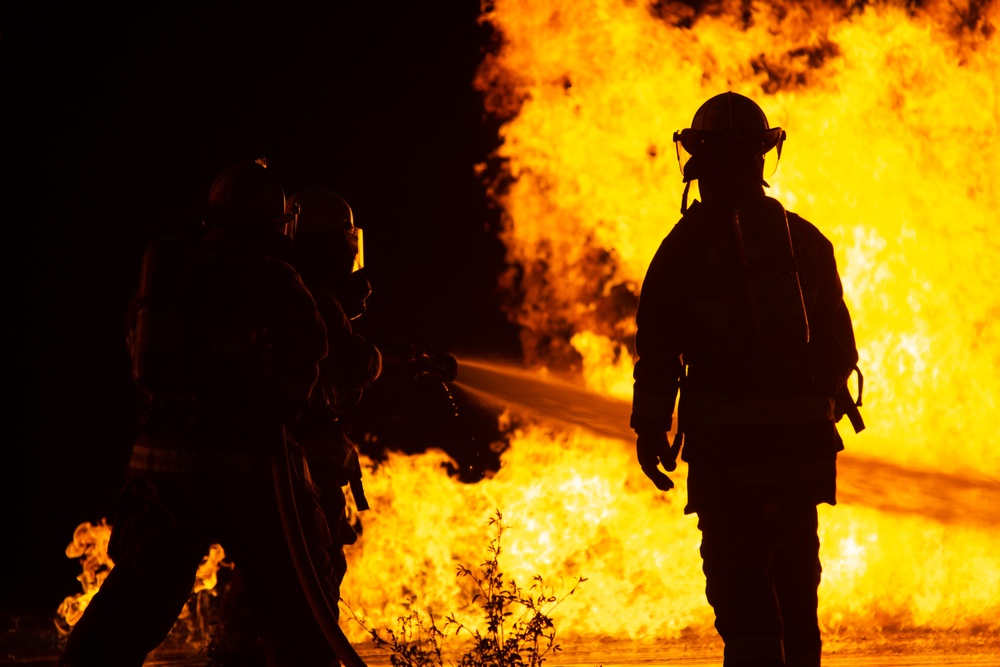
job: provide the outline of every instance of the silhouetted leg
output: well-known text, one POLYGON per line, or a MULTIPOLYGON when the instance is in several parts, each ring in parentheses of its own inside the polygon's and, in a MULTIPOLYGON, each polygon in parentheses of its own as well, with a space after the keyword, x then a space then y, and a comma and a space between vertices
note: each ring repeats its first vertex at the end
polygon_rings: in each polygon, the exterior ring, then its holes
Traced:
POLYGON ((819 667, 821 659, 821 637, 817 618, 818 592, 822 571, 819 555, 818 521, 816 506, 810 503, 804 505, 785 502, 774 516, 776 539, 772 568, 774 585, 779 602, 784 628, 784 650, 788 667, 819 667))
MULTIPOLYGON (((332 601, 338 600, 341 586, 347 571, 347 562, 344 548, 346 544, 352 544, 358 539, 347 518, 347 501, 342 487, 346 482, 344 467, 342 462, 344 446, 337 446, 338 441, 332 436, 328 439, 302 438, 299 442, 309 454, 308 465, 310 474, 326 524, 326 533, 318 536, 319 541, 330 543, 325 549, 331 565, 330 595, 332 601), (330 451, 338 456, 329 456, 330 451)), ((339 430, 334 434, 346 439, 339 430)), ((333 611, 339 612, 339 608, 333 611)))
POLYGON ((701 552, 706 580, 706 596, 716 615, 715 625, 725 644, 724 667, 779 667, 784 664, 781 637, 781 621, 773 588, 768 576, 769 558, 768 533, 762 507, 745 504, 700 511, 698 527, 702 532, 701 552))
MULTIPOLYGON (((345 550, 345 545, 353 543, 357 538, 347 518, 346 509, 346 498, 342 488, 324 488, 320 500, 323 511, 327 519, 332 542, 325 550, 329 558, 331 567, 330 595, 332 601, 339 600, 341 587, 347 572, 347 562, 345 550)), ((337 611, 339 616, 339 607, 337 611)))
POLYGON ((266 662, 260 640, 260 634, 256 619, 247 600, 243 584, 241 568, 235 567, 225 595, 219 620, 214 630, 211 641, 207 649, 210 667, 263 667, 266 662))
MULTIPOLYGON (((258 620, 247 596, 243 580, 243 567, 236 566, 223 603, 220 621, 215 630, 208 650, 211 667, 262 667, 266 663, 258 620)), ((347 565, 343 542, 334 537, 334 541, 325 551, 332 567, 329 596, 332 611, 339 617, 339 607, 336 603, 339 598, 340 585, 347 570, 347 565)), ((332 511, 343 522, 342 529, 351 530, 345 517, 346 501, 343 491, 336 486, 324 494, 321 500, 324 513, 332 511)), ((330 538, 323 534, 315 538, 321 543, 330 538)), ((317 555, 319 566, 323 568, 324 556, 317 555)), ((279 541, 284 542, 284 536, 280 535, 279 541)))
POLYGON ((60 664, 66 667, 139 667, 149 653, 166 638, 191 594, 198 565, 207 551, 208 545, 194 538, 161 501, 160 489, 140 478, 129 483, 120 497, 122 508, 113 525, 109 553, 115 565, 69 636, 60 664))
MULTIPOLYGON (((270 667, 328 667, 336 662, 336 657, 314 616, 300 582, 290 555, 277 506, 270 472, 264 471, 237 505, 239 516, 231 541, 233 562, 241 575, 247 603, 260 630, 261 644, 270 667)), ((314 500, 310 505, 307 494, 302 493, 297 499, 312 557, 320 578, 327 582, 331 576, 329 560, 322 548, 328 545, 321 537, 326 521, 314 500)))

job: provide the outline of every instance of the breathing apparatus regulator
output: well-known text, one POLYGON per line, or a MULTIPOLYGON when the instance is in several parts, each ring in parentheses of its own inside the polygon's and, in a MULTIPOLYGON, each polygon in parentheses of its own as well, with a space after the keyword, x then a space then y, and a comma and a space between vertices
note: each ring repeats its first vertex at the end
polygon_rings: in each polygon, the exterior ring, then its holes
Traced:
POLYGON ((733 92, 726 92, 710 98, 696 111, 690 127, 673 133, 673 137, 679 166, 685 185, 680 212, 686 213, 690 183, 711 171, 720 170, 761 172, 762 186, 769 187, 765 179, 773 175, 780 159, 783 143, 788 136, 781 127, 771 128, 762 109, 751 99, 733 92))
POLYGON ((301 189, 289 199, 286 211, 294 220, 285 229, 285 234, 291 238, 295 247, 296 267, 303 275, 321 283, 337 298, 349 319, 354 320, 365 312, 367 299, 372 291, 364 267, 364 243, 363 230, 354 223, 353 211, 344 199, 328 188, 319 186, 301 189))

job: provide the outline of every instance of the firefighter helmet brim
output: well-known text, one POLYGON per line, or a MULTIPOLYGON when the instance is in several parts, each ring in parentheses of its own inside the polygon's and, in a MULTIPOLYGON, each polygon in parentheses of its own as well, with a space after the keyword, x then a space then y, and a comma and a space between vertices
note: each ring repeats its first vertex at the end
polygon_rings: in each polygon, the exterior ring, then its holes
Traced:
POLYGON ((733 92, 726 92, 709 99, 695 112, 690 128, 677 131, 673 135, 679 166, 685 182, 698 179, 701 172, 708 164, 746 157, 757 159, 765 155, 764 177, 770 176, 776 168, 787 133, 782 128, 770 126, 762 109, 751 99, 733 92))

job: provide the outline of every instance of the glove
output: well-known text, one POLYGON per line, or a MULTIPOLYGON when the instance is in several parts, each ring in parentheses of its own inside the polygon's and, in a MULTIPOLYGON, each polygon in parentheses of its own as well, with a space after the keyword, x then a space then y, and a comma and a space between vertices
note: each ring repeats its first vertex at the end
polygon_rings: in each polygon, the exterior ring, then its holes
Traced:
POLYGON ((679 434, 675 439, 673 446, 669 442, 666 432, 645 432, 637 434, 636 447, 638 461, 643 472, 654 484, 660 491, 667 491, 673 488, 674 484, 670 478, 659 469, 658 465, 661 464, 665 470, 672 471, 676 469, 676 458, 683 438, 679 434))
POLYGON ((456 379, 458 370, 457 360, 451 355, 444 353, 432 353, 424 351, 416 352, 414 363, 418 375, 428 375, 437 380, 445 382, 452 382, 456 379))

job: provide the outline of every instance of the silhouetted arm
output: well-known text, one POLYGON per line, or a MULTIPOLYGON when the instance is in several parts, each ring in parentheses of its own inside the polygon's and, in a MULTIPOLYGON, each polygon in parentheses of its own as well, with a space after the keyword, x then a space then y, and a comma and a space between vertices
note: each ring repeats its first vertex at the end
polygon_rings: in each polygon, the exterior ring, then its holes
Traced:
POLYGON ((634 368, 633 407, 630 425, 637 432, 668 432, 672 426, 673 412, 683 368, 681 360, 682 344, 679 319, 681 308, 677 270, 670 256, 665 240, 651 262, 642 285, 636 317, 637 330, 635 343, 637 358, 634 368))

